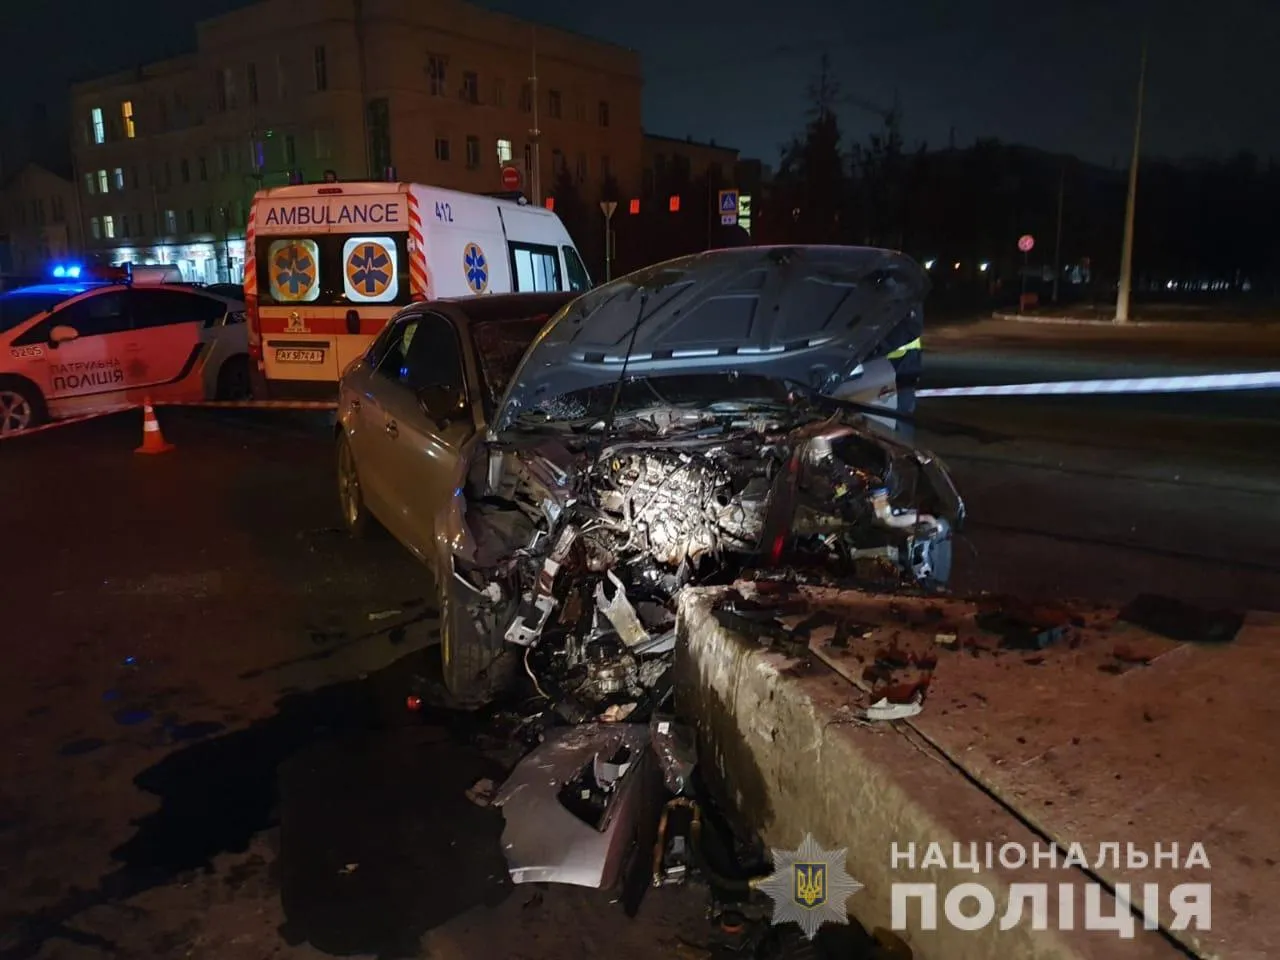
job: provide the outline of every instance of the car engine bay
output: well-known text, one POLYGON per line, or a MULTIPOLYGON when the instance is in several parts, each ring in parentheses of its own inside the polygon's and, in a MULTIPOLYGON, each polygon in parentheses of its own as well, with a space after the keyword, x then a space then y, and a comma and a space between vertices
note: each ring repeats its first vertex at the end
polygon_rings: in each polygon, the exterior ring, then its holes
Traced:
POLYGON ((455 561, 456 576, 470 585, 465 607, 477 629, 490 631, 506 615, 505 644, 522 649, 524 672, 564 721, 643 719, 671 694, 669 673, 675 641, 674 599, 684 586, 729 583, 747 571, 780 573, 809 582, 875 585, 881 589, 939 589, 949 577, 952 532, 963 521, 963 504, 941 463, 847 411, 828 416, 653 409, 629 415, 607 439, 601 431, 542 430, 513 442, 493 443, 473 463, 466 485, 466 524, 475 548, 455 561))

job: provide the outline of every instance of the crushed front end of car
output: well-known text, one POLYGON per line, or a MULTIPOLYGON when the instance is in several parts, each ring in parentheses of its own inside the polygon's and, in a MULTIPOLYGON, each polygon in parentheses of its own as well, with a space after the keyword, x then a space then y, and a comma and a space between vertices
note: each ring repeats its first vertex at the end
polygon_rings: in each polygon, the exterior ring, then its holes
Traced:
POLYGON ((502 683, 509 682, 515 653, 537 690, 565 720, 645 718, 669 693, 667 674, 674 642, 673 598, 688 584, 728 583, 750 571, 813 582, 933 590, 944 587, 950 574, 952 535, 963 519, 964 507, 942 463, 839 405, 792 393, 787 398, 632 409, 606 435, 600 422, 528 424, 529 435, 487 445, 473 464, 460 502, 470 548, 453 562, 466 632, 483 637, 494 662, 508 661, 502 683))

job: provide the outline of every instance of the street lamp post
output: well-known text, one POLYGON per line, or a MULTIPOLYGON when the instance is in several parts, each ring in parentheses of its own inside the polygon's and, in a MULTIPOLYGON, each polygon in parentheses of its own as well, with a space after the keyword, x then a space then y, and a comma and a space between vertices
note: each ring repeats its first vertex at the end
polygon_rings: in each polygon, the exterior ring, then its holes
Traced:
POLYGON ((1132 262, 1138 170, 1140 154, 1140 144, 1147 58, 1147 41, 1144 35, 1140 65, 1133 147, 1129 176, 1117 301, 1116 306, 1115 322, 1119 324, 1128 322, 1132 281, 1132 262))

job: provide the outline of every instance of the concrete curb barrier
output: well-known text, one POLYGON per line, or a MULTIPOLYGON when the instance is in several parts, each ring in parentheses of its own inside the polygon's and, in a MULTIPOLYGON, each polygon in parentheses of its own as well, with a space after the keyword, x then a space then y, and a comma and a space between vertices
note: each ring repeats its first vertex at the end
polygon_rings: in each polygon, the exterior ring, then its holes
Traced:
MULTIPOLYGON (((903 723, 860 724, 849 704, 859 689, 821 663, 808 666, 719 626, 711 610, 727 587, 684 590, 679 601, 676 676, 681 711, 690 714, 699 731, 700 766, 713 791, 726 800, 743 828, 757 832, 771 848, 795 849, 808 832, 825 849, 846 849, 848 872, 866 886, 848 901, 849 912, 870 931, 891 928, 893 882, 935 882, 939 905, 936 929, 922 929, 917 906, 909 911, 910 931, 897 933, 907 941, 916 960, 1112 960, 1163 960, 1187 955, 1158 933, 1139 928, 1133 939, 1121 939, 1113 932, 1059 930, 1056 897, 1049 897, 1048 929, 1033 929, 1028 909, 1006 930, 993 921, 979 930, 961 931, 942 920, 941 902, 947 893, 966 883, 979 883, 991 890, 1001 919, 1010 904, 1009 882, 1036 883, 1089 882, 1083 871, 1026 866, 1014 873, 1000 868, 979 874, 947 868, 894 872, 891 852, 913 843, 919 852, 936 842, 949 852, 954 843, 1018 843, 1025 849, 1044 840, 903 723)), ((1106 891, 1100 914, 1114 917, 1118 904, 1106 891)), ((1081 906, 1076 904, 1076 927, 1081 927, 1081 906)))

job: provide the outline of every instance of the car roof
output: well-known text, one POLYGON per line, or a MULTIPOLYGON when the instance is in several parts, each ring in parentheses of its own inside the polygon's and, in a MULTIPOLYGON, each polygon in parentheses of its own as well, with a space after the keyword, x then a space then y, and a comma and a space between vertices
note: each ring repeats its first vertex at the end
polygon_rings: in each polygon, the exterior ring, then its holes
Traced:
POLYGON ((23 295, 34 295, 45 296, 53 294, 69 297, 78 295, 94 289, 107 287, 111 285, 103 282, 80 282, 74 283, 39 284, 17 288, 7 291, 0 295, 6 297, 15 297, 23 295))
POLYGON ((468 323, 506 320, 552 313, 581 295, 577 293, 554 291, 553 292, 493 294, 482 296, 468 296, 428 301, 418 304, 423 310, 437 309, 463 319, 468 323))

